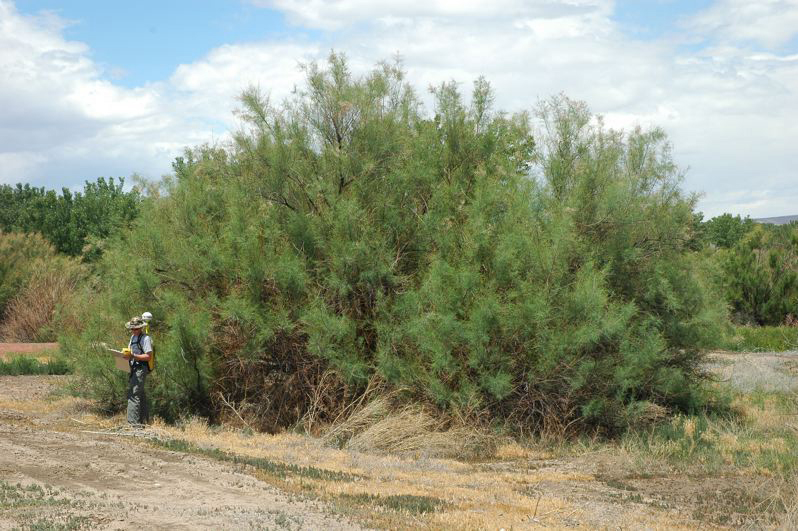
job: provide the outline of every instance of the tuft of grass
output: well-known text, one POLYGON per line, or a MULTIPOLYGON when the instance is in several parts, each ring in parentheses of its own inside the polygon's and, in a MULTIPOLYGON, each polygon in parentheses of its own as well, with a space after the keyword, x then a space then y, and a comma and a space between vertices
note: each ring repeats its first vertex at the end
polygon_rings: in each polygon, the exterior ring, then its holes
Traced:
POLYGON ((356 474, 347 473, 313 467, 282 463, 263 458, 232 454, 215 448, 202 448, 180 439, 150 439, 151 443, 169 450, 205 456, 221 461, 249 466, 280 479, 293 476, 326 481, 350 482, 365 478, 356 474))
POLYGON ((725 344, 726 349, 734 351, 773 352, 779 352, 793 350, 798 350, 798 327, 792 326, 736 326, 734 330, 734 336, 725 344))
POLYGON ((13 376, 24 375, 63 375, 72 373, 72 368, 68 362, 61 358, 55 358, 42 362, 33 357, 20 355, 12 357, 9 361, 0 360, 0 375, 9 375, 13 376))
POLYGON ((339 497, 347 502, 351 502, 362 505, 378 506, 401 512, 407 512, 413 514, 419 514, 432 513, 448 506, 446 502, 437 498, 428 496, 408 495, 395 495, 383 496, 365 493, 357 494, 343 494, 339 497))

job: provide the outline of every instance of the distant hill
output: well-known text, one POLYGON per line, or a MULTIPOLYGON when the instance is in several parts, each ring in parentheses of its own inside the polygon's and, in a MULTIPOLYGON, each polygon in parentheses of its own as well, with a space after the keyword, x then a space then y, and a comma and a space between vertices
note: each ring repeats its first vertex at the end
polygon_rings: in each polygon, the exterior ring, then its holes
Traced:
POLYGON ((794 221, 798 221, 798 215, 792 215, 788 216, 784 216, 764 218, 759 218, 753 219, 754 222, 771 224, 780 225, 786 224, 794 221))

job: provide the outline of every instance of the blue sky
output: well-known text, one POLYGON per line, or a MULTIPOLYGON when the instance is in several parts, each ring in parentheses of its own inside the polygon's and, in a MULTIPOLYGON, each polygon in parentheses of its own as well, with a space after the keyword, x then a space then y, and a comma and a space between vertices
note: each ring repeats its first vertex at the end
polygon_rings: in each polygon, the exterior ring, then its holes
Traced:
POLYGON ((52 11, 69 22, 63 33, 66 38, 87 43, 91 49, 90 55, 117 83, 130 87, 134 87, 168 78, 179 64, 190 63, 201 58, 209 51, 224 44, 277 38, 292 31, 282 14, 274 10, 256 7, 248 3, 235 0, 171 0, 167 1, 141 0, 130 2, 91 0, 74 0, 67 2, 54 2, 50 0, 19 0, 15 3, 20 12, 31 15, 44 11, 52 11))
POLYGON ((236 97, 248 85, 257 85, 279 101, 303 80, 298 64, 324 58, 331 48, 346 53, 355 72, 364 72, 378 61, 401 55, 411 83, 423 94, 428 85, 455 78, 466 87, 481 74, 493 83, 499 107, 511 111, 533 108, 541 99, 560 92, 585 101, 613 127, 662 126, 672 139, 676 161, 686 169, 684 188, 704 194, 698 207, 710 216, 726 211, 754 216, 798 214, 798 181, 792 162, 798 124, 798 0, 493 0, 484 3, 453 0, 188 0, 121 2, 90 0, 0 0, 0 102, 0 183, 29 182, 42 186, 75 188, 99 176, 130 176, 134 172, 153 179, 169 171, 171 161, 183 148, 205 142, 224 143, 239 125, 235 117, 236 97))

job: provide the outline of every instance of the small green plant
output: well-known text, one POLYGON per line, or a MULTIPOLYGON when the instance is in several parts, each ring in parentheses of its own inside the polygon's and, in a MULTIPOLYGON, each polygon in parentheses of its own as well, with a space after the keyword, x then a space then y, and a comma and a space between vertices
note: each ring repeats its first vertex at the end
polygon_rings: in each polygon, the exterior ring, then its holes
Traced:
POLYGON ((72 373, 72 368, 66 360, 61 358, 55 358, 42 362, 35 358, 21 355, 12 357, 9 361, 0 360, 0 375, 9 375, 13 376, 24 375, 63 375, 72 373))
POLYGON ((407 495, 396 495, 382 496, 365 493, 355 494, 356 495, 346 494, 340 495, 341 499, 361 505, 381 506, 396 511, 401 511, 408 512, 412 514, 422 514, 434 512, 443 508, 448 504, 442 500, 429 496, 407 495))
POLYGON ((276 462, 269 459, 238 455, 222 451, 216 448, 202 448, 180 439, 154 439, 149 441, 158 446, 175 451, 200 455, 227 462, 249 466, 278 478, 283 479, 289 476, 294 476, 329 481, 341 481, 348 482, 363 478, 363 476, 313 467, 303 466, 276 462))
POLYGON ((27 531, 42 531, 46 530, 71 531, 94 528, 97 524, 91 517, 74 515, 71 510, 84 508, 83 502, 67 496, 56 488, 34 484, 29 485, 13 484, 0 480, 0 512, 5 517, 10 516, 12 521, 20 522, 20 527, 13 529, 19 529, 27 531), (35 516, 37 510, 46 510, 46 516, 35 516))

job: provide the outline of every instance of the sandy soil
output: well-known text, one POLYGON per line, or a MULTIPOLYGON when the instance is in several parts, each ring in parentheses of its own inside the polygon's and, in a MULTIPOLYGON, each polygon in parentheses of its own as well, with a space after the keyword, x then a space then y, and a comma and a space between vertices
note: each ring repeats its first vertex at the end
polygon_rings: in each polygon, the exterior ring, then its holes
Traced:
POLYGON ((123 529, 359 529, 356 525, 334 514, 321 504, 284 493, 233 466, 205 458, 153 448, 128 435, 107 435, 84 433, 83 426, 71 417, 80 417, 81 403, 70 398, 42 401, 65 378, 48 376, 0 377, 0 481, 28 497, 15 508, 0 511, 0 529, 31 526, 38 522, 66 528, 123 529), (45 489, 42 494, 31 485, 45 489))
POLYGON ((722 381, 727 382, 733 387, 744 392, 750 392, 756 390, 771 392, 798 390, 798 351, 788 351, 784 352, 765 352, 749 353, 721 352, 711 353, 707 367, 722 381))
POLYGON ((57 343, 0 343, 0 359, 4 359, 13 355, 20 354, 24 354, 28 355, 47 352, 55 350, 59 347, 57 343))
MULTIPOLYGON (((705 512, 728 511, 730 501, 761 478, 744 475, 689 477, 647 462, 633 462, 632 455, 604 448, 564 456, 511 445, 489 462, 465 463, 454 460, 373 455, 324 447, 317 440, 294 434, 273 436, 227 431, 217 432, 203 425, 183 428, 160 427, 164 436, 183 439, 198 446, 295 465, 350 472, 363 478, 353 483, 322 482, 297 477, 281 483, 259 475, 250 468, 192 454, 170 451, 149 445, 138 432, 113 431, 123 420, 93 416, 86 402, 57 393, 69 376, 0 376, 0 528, 35 528, 41 524, 67 529, 355 529, 360 527, 450 529, 528 529, 540 527, 631 528, 714 528, 719 520, 732 527, 745 520, 707 519, 705 512), (424 518, 398 513, 373 519, 363 510, 320 502, 364 495, 429 495, 451 503, 450 509, 424 518)), ((722 379, 743 390, 759 388, 790 389, 798 387, 798 353, 711 354, 709 367, 722 379)), ((763 498, 771 484, 762 480, 763 498)))

